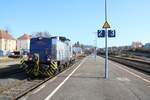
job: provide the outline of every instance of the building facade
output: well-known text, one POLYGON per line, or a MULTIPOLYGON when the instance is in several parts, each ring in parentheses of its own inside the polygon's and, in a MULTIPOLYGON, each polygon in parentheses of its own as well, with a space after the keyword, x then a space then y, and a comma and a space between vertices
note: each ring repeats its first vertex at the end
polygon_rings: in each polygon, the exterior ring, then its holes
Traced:
POLYGON ((4 55, 8 53, 6 52, 11 52, 16 50, 16 39, 11 36, 7 30, 0 30, 0 50, 4 52, 4 55))
POLYGON ((72 50, 73 48, 73 54, 78 55, 82 54, 83 52, 81 47, 77 46, 73 46, 72 50))
POLYGON ((26 34, 24 34, 18 38, 17 39, 17 51, 23 52, 24 51, 29 51, 30 47, 30 35, 26 34))
POLYGON ((140 48, 144 47, 143 46, 143 44, 142 43, 137 41, 138 42, 132 42, 132 46, 131 47, 135 49, 140 48))

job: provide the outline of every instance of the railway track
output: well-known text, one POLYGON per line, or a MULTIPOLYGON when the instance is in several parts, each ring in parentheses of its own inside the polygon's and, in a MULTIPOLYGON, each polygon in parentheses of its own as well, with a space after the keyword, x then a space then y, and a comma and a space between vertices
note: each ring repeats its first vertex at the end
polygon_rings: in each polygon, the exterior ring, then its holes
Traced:
MULTIPOLYGON (((38 79, 28 80, 26 76, 22 76, 25 77, 21 80, 17 82, 14 82, 14 84, 11 84, 5 87, 3 87, 1 88, 0 86, 0 100, 16 100, 25 95, 31 91, 38 87, 42 84, 53 78, 55 76, 47 78, 43 79, 45 78, 38 79)), ((68 68, 72 66, 77 66, 80 62, 83 57, 79 58, 74 62, 75 63, 69 65, 69 67, 67 67, 64 69, 59 73, 57 74, 59 74, 68 68)), ((17 73, 15 74, 19 74, 21 73, 17 73)))
POLYGON ((136 58, 123 57, 117 56, 110 56, 109 59, 116 62, 120 63, 133 68, 139 70, 148 74, 150 74, 150 61, 146 60, 144 60, 136 58))
POLYGON ((0 69, 0 78, 4 78, 14 74, 23 72, 23 70, 20 66, 20 64, 12 64, 14 65, 9 65, 9 67, 3 68, 0 69))

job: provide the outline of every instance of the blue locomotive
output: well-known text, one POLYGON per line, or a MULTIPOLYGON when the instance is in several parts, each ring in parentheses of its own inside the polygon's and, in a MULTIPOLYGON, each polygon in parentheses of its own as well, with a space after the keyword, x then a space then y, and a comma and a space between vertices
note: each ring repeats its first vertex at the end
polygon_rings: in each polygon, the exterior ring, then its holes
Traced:
POLYGON ((28 55, 28 60, 24 61, 23 59, 22 64, 22 65, 28 75, 33 77, 34 76, 45 76, 50 77, 48 76, 53 76, 62 70, 67 66, 68 66, 71 61, 73 60, 72 57, 72 46, 70 40, 65 37, 60 36, 48 37, 40 36, 35 37, 31 38, 30 43, 30 53, 28 55))

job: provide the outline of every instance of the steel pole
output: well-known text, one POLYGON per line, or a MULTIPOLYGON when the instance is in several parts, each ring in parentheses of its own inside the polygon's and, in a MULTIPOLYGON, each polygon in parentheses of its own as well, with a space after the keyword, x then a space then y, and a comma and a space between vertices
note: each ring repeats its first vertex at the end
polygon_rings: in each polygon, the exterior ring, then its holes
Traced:
POLYGON ((106 27, 105 32, 105 79, 108 79, 108 49, 107 44, 108 34, 107 36, 108 32, 106 27))
MULTIPOLYGON (((108 32, 106 27, 105 30, 105 79, 108 79, 108 50, 107 46, 108 32)), ((105 21, 107 21, 107 0, 105 0, 105 21)))
POLYGON ((107 0, 105 0, 105 21, 107 21, 107 0))

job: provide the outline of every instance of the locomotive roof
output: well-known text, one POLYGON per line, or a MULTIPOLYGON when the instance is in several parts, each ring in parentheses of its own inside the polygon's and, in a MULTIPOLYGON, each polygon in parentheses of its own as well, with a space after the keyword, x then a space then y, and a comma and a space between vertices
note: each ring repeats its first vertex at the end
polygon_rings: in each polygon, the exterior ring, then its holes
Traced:
POLYGON ((59 38, 59 40, 64 41, 69 41, 71 40, 67 38, 62 36, 54 36, 51 38, 59 38))
POLYGON ((47 32, 38 32, 33 34, 32 33, 31 38, 41 38, 39 37, 46 38, 51 38, 51 35, 47 32))

